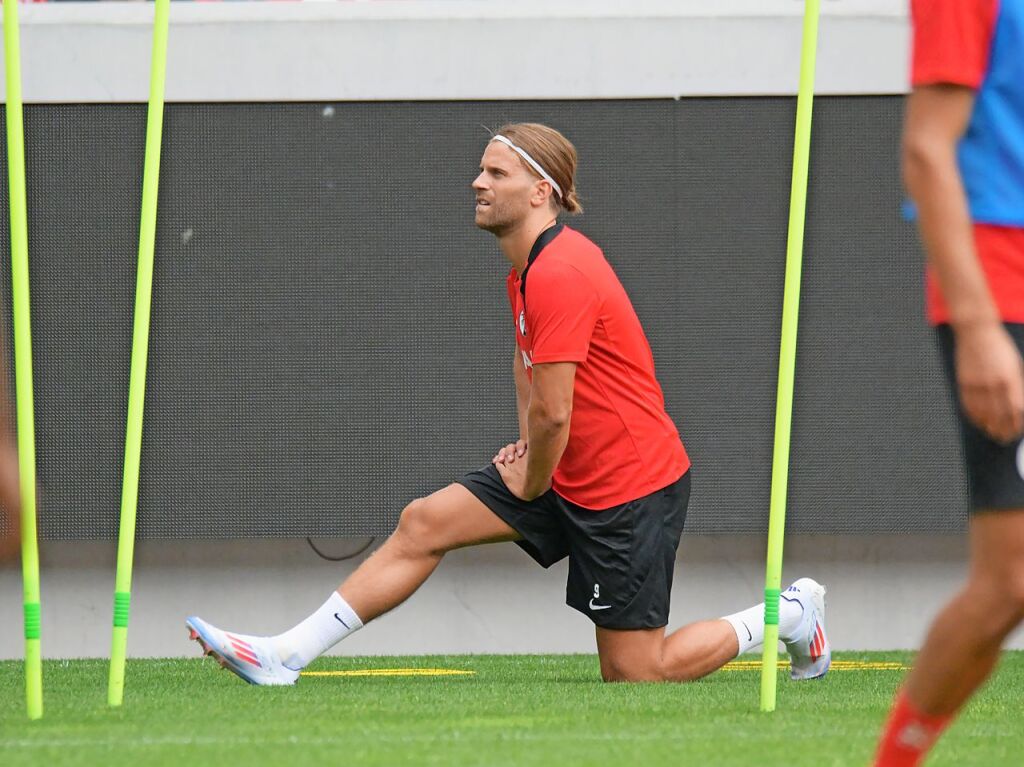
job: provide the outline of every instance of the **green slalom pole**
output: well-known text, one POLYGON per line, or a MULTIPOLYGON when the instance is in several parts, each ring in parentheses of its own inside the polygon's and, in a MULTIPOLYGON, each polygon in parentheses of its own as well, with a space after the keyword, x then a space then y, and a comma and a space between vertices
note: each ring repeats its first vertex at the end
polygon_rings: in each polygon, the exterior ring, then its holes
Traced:
POLYGON ((41 655, 41 621, 39 565, 37 536, 34 419, 28 259, 27 213, 18 15, 18 4, 12 0, 3 3, 6 86, 6 114, 11 232, 13 316, 17 417, 17 433, 20 481, 26 692, 27 713, 30 719, 40 719, 43 713, 41 655))
POLYGON ((170 0, 155 0, 155 11, 139 245, 133 340, 130 376, 119 538, 114 600, 112 645, 108 692, 108 705, 120 706, 123 701, 128 626, 140 468, 140 459, 149 334, 163 114, 170 0))
POLYGON ((792 178, 776 410, 765 590, 765 635, 763 649, 760 707, 762 711, 770 712, 776 709, 778 669, 778 628, 788 483, 790 446, 805 215, 820 0, 806 0, 804 16, 792 178))

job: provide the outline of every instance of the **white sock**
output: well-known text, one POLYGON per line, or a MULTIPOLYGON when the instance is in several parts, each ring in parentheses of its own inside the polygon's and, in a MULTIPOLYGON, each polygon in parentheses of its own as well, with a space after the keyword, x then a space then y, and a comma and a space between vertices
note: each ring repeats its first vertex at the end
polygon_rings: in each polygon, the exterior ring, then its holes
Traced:
POLYGON ((309 617, 288 631, 270 638, 283 664, 290 669, 300 670, 348 635, 362 627, 363 623, 348 603, 335 591, 320 608, 309 617))
POLYGON ((738 655, 745 653, 762 644, 764 639, 764 604, 761 603, 743 611, 726 616, 721 619, 730 623, 735 632, 739 646, 738 655))
MULTIPOLYGON (((721 618, 731 624, 736 634, 739 646, 739 655, 751 650, 762 644, 764 640, 764 602, 742 611, 721 618)), ((779 616, 779 637, 790 637, 798 628, 803 615, 802 607, 798 603, 780 599, 779 616)))

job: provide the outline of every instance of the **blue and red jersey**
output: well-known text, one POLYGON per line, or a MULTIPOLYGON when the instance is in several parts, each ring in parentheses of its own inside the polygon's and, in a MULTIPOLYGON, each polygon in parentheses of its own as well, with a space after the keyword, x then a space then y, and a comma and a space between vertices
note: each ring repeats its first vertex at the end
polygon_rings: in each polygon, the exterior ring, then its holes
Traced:
MULTIPOLYGON (((1003 321, 1024 323, 1024 0, 911 0, 914 34, 911 82, 915 86, 946 84, 965 86, 977 92, 969 125, 958 146, 958 163, 972 217, 977 254, 1003 321)), ((949 321, 948 310, 934 279, 928 278, 928 314, 933 323, 949 321)))

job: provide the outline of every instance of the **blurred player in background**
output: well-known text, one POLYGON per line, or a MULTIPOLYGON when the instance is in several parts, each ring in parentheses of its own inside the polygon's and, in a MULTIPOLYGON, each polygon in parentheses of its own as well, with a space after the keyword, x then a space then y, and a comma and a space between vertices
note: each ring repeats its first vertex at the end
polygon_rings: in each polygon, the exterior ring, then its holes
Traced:
MULTIPOLYGON (((0 364, 0 562, 14 557, 19 550, 20 538, 20 492, 17 448, 13 426, 12 405, 8 390, 7 364, 0 364)), ((0 345, 0 359, 6 359, 2 345, 0 345)))
POLYGON ((903 162, 905 182, 918 211, 920 232, 929 258, 928 308, 955 397, 970 486, 970 569, 966 585, 935 620, 913 669, 897 697, 883 732, 876 767, 919 765, 940 734, 995 666, 1005 637, 1024 619, 1024 368, 1021 352, 1024 347, 1024 0, 913 0, 913 89, 906 106, 903 162))
POLYGON ((4 433, 0 438, 0 562, 13 558, 18 554, 20 543, 20 496, 17 451, 13 436, 4 433))
MULTIPOLYGON (((581 210, 575 188, 576 150, 564 136, 547 126, 526 123, 505 126, 486 146, 474 184, 476 225, 494 234, 511 267, 506 283, 515 342, 513 360, 520 438, 497 451, 490 465, 404 508, 396 531, 314 614, 293 629, 272 638, 227 633, 194 616, 187 621, 191 636, 230 670, 254 684, 294 684, 302 668, 353 631, 404 602, 427 579, 450 549, 514 540, 544 568, 569 557, 567 603, 594 622, 602 676, 607 681, 687 681, 703 676, 764 641, 763 604, 721 619, 690 624, 666 636, 673 571, 690 492, 690 461, 665 407, 648 342, 628 296, 599 248, 584 236, 558 222, 558 215, 581 210)), ((791 676, 796 679, 817 678, 829 670, 830 652, 824 629, 824 587, 805 577, 782 594, 779 631, 791 655, 791 676)))

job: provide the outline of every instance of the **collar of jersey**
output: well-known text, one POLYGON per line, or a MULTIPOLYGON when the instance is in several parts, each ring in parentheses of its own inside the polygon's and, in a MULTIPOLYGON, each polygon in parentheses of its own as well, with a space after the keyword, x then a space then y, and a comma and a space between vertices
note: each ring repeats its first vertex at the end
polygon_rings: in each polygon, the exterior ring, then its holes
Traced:
POLYGON ((527 264, 520 278, 520 292, 525 297, 527 275, 530 268, 543 249, 549 244, 561 233, 564 228, 563 223, 556 223, 555 225, 541 232, 531 249, 528 258, 527 264))

